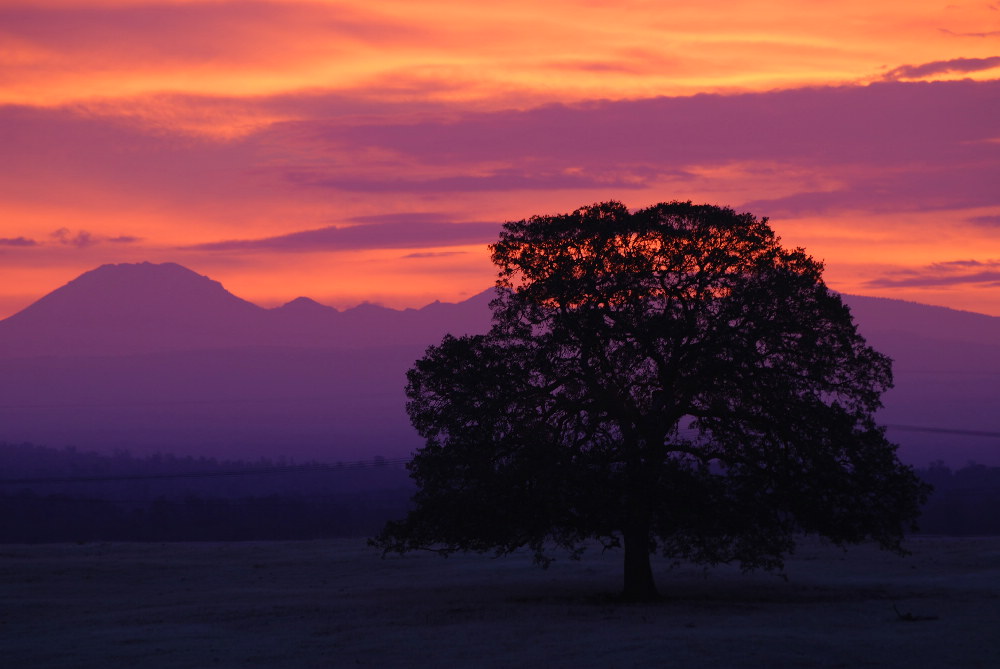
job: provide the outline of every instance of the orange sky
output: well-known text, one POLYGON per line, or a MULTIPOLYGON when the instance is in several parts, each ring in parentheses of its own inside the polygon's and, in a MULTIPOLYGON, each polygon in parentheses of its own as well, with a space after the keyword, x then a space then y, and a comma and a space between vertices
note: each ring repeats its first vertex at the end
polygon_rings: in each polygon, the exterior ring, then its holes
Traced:
POLYGON ((831 3, 706 1, 694 2, 513 1, 482 8, 467 2, 4 0, 0 7, 0 315, 7 316, 85 271, 106 262, 175 261, 210 276, 243 298, 270 306, 304 295, 343 308, 367 299, 393 306, 419 306, 434 299, 456 300, 487 288, 494 278, 485 248, 501 222, 614 198, 636 208, 675 198, 729 205, 768 217, 785 240, 825 260, 830 286, 844 291, 903 298, 1000 315, 1000 56, 1000 4, 855 1, 831 3))

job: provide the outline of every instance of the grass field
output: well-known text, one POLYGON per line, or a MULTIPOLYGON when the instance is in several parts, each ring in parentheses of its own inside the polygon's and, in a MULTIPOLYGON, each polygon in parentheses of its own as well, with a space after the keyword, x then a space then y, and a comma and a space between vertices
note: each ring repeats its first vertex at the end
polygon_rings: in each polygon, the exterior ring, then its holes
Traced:
POLYGON ((903 558, 864 547, 844 552, 811 540, 787 563, 787 580, 769 573, 742 574, 733 568, 657 567, 662 603, 626 606, 613 598, 620 585, 621 553, 588 552, 581 561, 559 560, 547 570, 536 568, 526 554, 497 559, 487 556, 418 554, 381 559, 360 540, 289 543, 0 545, 0 663, 17 668, 226 667, 950 667, 994 669, 1000 666, 1000 538, 917 538, 908 542, 913 555, 903 558))

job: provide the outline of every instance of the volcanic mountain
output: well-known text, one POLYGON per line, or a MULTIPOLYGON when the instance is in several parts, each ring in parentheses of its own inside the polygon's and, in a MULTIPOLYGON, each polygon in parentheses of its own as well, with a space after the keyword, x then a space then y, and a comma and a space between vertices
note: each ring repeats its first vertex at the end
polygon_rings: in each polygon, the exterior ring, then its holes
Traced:
POLYGON ((451 327, 463 333, 488 330, 489 314, 487 305, 493 291, 485 292, 460 305, 435 303, 421 309, 394 310, 367 303, 342 312, 302 296, 276 309, 265 309, 233 295, 218 282, 173 263, 107 264, 84 274, 0 323, 0 357, 117 355, 186 350, 228 349, 262 346, 332 348, 427 345, 437 340, 451 327))
POLYGON ((421 309, 394 310, 367 303, 342 312, 302 297, 275 309, 265 309, 230 294, 217 282, 175 264, 140 264, 105 265, 81 276, 0 323, 0 441, 27 442, 61 447, 68 445, 108 452, 119 448, 141 454, 156 452, 241 458, 286 457, 330 461, 406 455, 421 443, 404 415, 405 372, 425 349, 448 332, 462 334, 488 330, 490 290, 458 304, 436 302, 421 309))

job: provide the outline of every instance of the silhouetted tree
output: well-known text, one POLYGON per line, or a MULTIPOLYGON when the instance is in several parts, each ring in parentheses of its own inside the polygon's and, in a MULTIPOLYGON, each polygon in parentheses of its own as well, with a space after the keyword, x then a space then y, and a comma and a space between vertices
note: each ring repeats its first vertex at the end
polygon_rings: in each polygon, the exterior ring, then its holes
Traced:
POLYGON ((780 568, 798 533, 817 533, 840 545, 870 541, 899 552, 904 530, 916 517, 929 489, 898 458, 873 418, 882 392, 891 386, 891 361, 866 345, 843 302, 822 283, 822 265, 799 249, 785 250, 764 219, 712 206, 673 202, 630 213, 622 204, 608 201, 563 215, 543 216, 505 224, 491 256, 499 271, 491 332, 482 336, 446 337, 408 371, 408 414, 426 443, 409 466, 418 488, 409 517, 389 524, 372 543, 387 552, 420 548, 507 552, 528 545, 543 564, 547 545, 578 551, 588 538, 624 549, 624 596, 633 600, 656 597, 650 553, 707 564, 738 562, 744 568, 780 568))

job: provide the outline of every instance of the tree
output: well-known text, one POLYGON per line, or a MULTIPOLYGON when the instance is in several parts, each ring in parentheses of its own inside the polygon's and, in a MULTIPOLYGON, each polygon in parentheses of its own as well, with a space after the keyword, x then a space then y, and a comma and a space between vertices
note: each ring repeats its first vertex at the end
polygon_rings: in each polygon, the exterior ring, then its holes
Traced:
POLYGON ((672 202, 633 212, 618 202, 606 202, 557 216, 540 216, 505 224, 491 252, 499 271, 491 331, 483 335, 444 338, 408 371, 408 414, 426 443, 408 466, 418 486, 413 509, 403 521, 390 522, 372 543, 385 552, 429 548, 446 554, 456 550, 509 552, 528 545, 545 565, 547 547, 558 546, 577 554, 589 539, 624 549, 624 597, 639 600, 657 597, 649 554, 711 565, 737 561, 744 569, 779 568, 800 533, 819 534, 840 545, 870 541, 900 553, 904 530, 914 521, 929 489, 901 462, 873 418, 883 391, 891 387, 891 361, 865 344, 842 300, 822 283, 822 265, 800 249, 785 250, 765 220, 714 206, 672 202))

